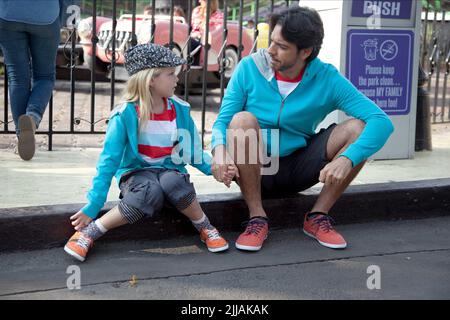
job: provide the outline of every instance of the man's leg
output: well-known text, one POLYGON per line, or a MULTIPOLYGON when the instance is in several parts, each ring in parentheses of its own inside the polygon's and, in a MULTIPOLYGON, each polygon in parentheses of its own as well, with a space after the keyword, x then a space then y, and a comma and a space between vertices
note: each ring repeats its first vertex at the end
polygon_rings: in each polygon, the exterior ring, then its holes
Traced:
MULTIPOLYGON (((260 133, 260 127, 255 116, 249 112, 240 112, 235 115, 230 123, 227 137, 227 141, 233 140, 234 150, 230 150, 230 144, 227 145, 228 153, 232 156, 235 163, 238 168, 240 177, 238 179, 239 186, 249 209, 250 214, 250 218, 257 216, 267 217, 262 205, 261 192, 261 162, 258 156, 257 163, 251 163, 249 160, 256 157, 253 153, 255 149, 250 146, 249 139, 242 139, 239 133, 242 133, 242 130, 250 135, 253 131, 255 133, 258 145, 257 148, 261 148, 260 133), (246 152, 241 157, 237 157, 239 152, 246 152), (240 161, 245 157, 245 162, 240 161)), ((259 154, 259 150, 255 151, 259 154)))
MULTIPOLYGON (((323 246, 335 249, 343 249, 347 247, 347 242, 332 226, 333 219, 328 214, 329 211, 361 169, 365 163, 362 163, 352 169, 340 184, 325 184, 317 200, 310 213, 306 214, 303 225, 303 230, 305 234, 315 239, 323 246)), ((332 161, 338 157, 352 143, 359 137, 364 128, 364 123, 359 120, 351 119, 335 127, 332 132, 327 142, 326 151, 327 160, 332 161)))
MULTIPOLYGON (((344 122, 344 123, 337 125, 331 134, 327 144, 327 157, 329 161, 336 159, 339 155, 345 151, 349 145, 353 143, 360 135, 363 130, 365 125, 362 121, 356 119, 352 119, 344 122)), ((328 213, 332 207, 340 197, 360 171, 366 162, 363 162, 352 169, 352 170, 342 183, 338 184, 326 185, 325 184, 316 202, 311 211, 312 212, 317 212, 328 213)))
POLYGON ((237 181, 249 209, 250 219, 245 230, 237 239, 235 245, 239 250, 256 251, 260 250, 268 233, 268 227, 267 216, 262 206, 261 191, 261 162, 260 154, 262 151, 262 143, 259 124, 254 115, 248 112, 239 112, 233 118, 229 126, 227 137, 227 145, 228 153, 232 156, 235 163, 238 168, 240 176, 237 181))

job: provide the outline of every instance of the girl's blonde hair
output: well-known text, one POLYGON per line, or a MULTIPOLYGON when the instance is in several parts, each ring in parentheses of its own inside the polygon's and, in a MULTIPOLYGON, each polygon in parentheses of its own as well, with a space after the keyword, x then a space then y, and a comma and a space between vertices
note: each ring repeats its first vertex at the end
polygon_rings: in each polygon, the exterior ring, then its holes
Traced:
POLYGON ((142 70, 132 75, 127 82, 125 88, 123 92, 123 100, 127 102, 133 102, 139 104, 139 130, 143 129, 153 111, 153 98, 150 89, 150 82, 161 73, 162 69, 158 68, 151 68, 149 69, 142 70))

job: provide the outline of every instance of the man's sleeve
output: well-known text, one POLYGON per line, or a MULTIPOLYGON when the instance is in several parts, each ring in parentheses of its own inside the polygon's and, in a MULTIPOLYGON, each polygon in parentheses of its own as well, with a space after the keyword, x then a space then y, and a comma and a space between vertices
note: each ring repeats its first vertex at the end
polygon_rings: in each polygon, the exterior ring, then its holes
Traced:
POLYGON ((393 124, 385 112, 378 107, 375 103, 364 95, 345 77, 338 73, 334 94, 335 102, 338 109, 344 112, 348 115, 361 120, 365 123, 365 127, 359 138, 346 149, 341 155, 346 157, 352 161, 353 166, 356 166, 374 154, 382 148, 394 130, 393 124))

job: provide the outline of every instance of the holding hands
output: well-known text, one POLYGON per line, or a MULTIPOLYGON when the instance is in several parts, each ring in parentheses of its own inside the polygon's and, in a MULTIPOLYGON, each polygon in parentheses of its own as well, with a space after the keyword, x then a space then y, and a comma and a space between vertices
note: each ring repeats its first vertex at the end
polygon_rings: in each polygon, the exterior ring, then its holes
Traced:
POLYGON ((229 189, 232 181, 235 177, 239 179, 239 171, 233 160, 228 153, 223 145, 218 146, 214 149, 214 153, 212 165, 212 173, 214 177, 217 181, 225 184, 229 189))

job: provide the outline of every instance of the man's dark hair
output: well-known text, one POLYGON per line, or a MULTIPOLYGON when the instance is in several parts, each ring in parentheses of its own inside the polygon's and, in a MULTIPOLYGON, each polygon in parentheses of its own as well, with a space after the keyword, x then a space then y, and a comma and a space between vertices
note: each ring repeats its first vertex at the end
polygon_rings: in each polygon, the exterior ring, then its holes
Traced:
POLYGON ((307 60, 307 63, 316 58, 320 51, 324 35, 323 23, 319 15, 316 10, 306 7, 295 7, 285 10, 280 13, 276 13, 271 16, 270 23, 270 28, 272 32, 276 25, 281 25, 281 33, 284 39, 288 42, 295 44, 299 50, 312 47, 313 49, 307 60))

